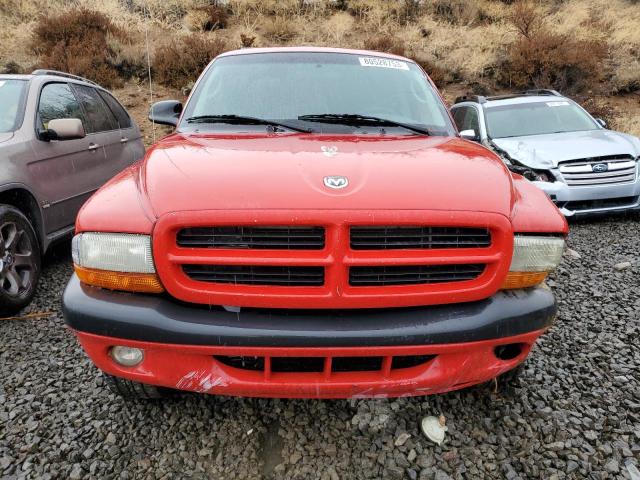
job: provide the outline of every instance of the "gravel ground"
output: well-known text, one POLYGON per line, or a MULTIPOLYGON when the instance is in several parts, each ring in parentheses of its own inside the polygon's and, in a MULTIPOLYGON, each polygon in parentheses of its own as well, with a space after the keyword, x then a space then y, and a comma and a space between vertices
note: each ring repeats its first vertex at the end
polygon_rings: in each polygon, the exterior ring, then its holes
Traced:
POLYGON ((573 223, 566 260, 549 283, 557 293, 560 309, 557 325, 538 343, 514 387, 494 393, 488 387, 430 397, 392 400, 304 401, 241 399, 191 395, 162 403, 127 403, 106 391, 100 376, 63 325, 58 301, 70 272, 67 244, 48 256, 40 292, 29 312, 53 312, 49 317, 0 322, 0 478, 161 478, 178 477, 239 479, 464 478, 631 478, 628 464, 640 464, 640 215, 573 223), (417 424, 422 416, 443 413, 448 419, 449 431, 442 447, 432 444, 421 435, 417 424))

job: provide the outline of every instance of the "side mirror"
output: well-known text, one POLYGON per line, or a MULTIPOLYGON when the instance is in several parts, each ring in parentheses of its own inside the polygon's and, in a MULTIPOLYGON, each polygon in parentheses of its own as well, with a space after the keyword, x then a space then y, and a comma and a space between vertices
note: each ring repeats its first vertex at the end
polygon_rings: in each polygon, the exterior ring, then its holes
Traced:
POLYGON ((182 103, 176 100, 167 100, 158 102, 152 105, 149 114, 149 120, 154 123, 173 126, 177 126, 178 120, 182 111, 183 107, 182 103))
POLYGON ((479 141, 480 139, 479 137, 473 129, 469 129, 467 130, 463 130, 460 132, 460 136, 465 139, 468 140, 475 141, 479 141))
POLYGON ((604 120, 600 118, 595 118, 596 122, 603 128, 608 128, 607 122, 604 120))
POLYGON ((85 137, 85 131, 81 120, 76 118, 68 118, 64 119, 54 119, 49 121, 46 129, 41 137, 42 139, 47 141, 52 140, 64 140, 81 139, 85 137))

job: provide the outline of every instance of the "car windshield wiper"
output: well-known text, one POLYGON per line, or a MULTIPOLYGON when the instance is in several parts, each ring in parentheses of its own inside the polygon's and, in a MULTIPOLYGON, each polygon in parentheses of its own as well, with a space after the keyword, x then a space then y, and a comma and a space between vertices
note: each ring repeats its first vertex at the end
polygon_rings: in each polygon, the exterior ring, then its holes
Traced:
POLYGON ((430 135, 430 132, 426 128, 418 127, 408 124, 388 119, 378 117, 355 114, 311 114, 307 115, 302 115, 298 117, 299 120, 317 122, 333 123, 351 125, 381 125, 400 127, 424 135, 430 135))
POLYGON ((308 133, 314 132, 313 130, 291 125, 277 121, 253 117, 227 114, 223 114, 219 115, 204 115, 188 117, 185 121, 188 123, 224 123, 244 125, 266 125, 276 127, 280 127, 299 132, 308 133))

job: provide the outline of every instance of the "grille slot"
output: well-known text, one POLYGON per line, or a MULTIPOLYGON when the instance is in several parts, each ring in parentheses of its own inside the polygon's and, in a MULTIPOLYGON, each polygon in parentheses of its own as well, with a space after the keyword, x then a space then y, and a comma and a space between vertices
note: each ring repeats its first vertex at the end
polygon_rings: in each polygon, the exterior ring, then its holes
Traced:
MULTIPOLYGON (((385 371, 384 359, 388 357, 378 356, 351 356, 349 357, 331 357, 331 370, 328 369, 327 357, 270 357, 269 372, 280 373, 316 373, 325 372, 329 373, 352 372, 368 372, 385 371)), ((237 356, 215 355, 214 358, 221 363, 228 366, 244 370, 264 372, 267 368, 265 357, 251 356, 237 356)), ((436 357, 436 355, 426 355, 404 355, 392 356, 388 365, 391 371, 425 365, 436 357)))
POLYGON ((322 250, 325 245, 325 232, 323 227, 303 226, 217 226, 213 227, 196 227, 184 228, 178 232, 177 243, 179 247, 206 248, 251 249, 304 250, 322 250))
POLYGON ((271 266, 231 265, 183 265, 184 273, 194 280, 203 282, 245 285, 297 286, 322 286, 324 282, 324 267, 271 266))
POLYGON ((484 270, 485 264, 465 264, 463 265, 419 265, 397 266, 366 266, 350 267, 349 272, 349 282, 351 286, 380 286, 430 284, 471 280, 476 279, 484 270))
POLYGON ((489 230, 482 228, 447 227, 411 226, 385 226, 377 227, 359 226, 350 228, 350 245, 352 249, 357 250, 413 249, 476 248, 488 247, 491 243, 491 236, 489 230))
POLYGON ((559 205, 571 211, 577 211, 595 209, 615 208, 628 207, 634 205, 639 201, 639 196, 633 197, 623 197, 607 199, 595 200, 572 201, 559 205))
POLYGON ((633 182, 636 177, 636 162, 631 156, 625 155, 614 155, 563 162, 559 164, 559 170, 567 184, 571 186, 583 186, 609 184, 616 184, 633 182), (593 166, 601 164, 606 165, 605 171, 593 171, 593 166))

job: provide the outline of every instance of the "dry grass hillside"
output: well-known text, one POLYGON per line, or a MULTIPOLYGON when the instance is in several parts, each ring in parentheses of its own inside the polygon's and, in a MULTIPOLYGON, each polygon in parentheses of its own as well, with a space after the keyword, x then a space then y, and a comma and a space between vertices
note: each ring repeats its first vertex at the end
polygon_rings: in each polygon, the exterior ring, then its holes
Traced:
POLYGON ((388 51, 408 56, 419 62, 449 98, 468 92, 484 94, 534 87, 554 87, 584 103, 595 115, 606 118, 614 128, 640 135, 640 0, 627 0, 305 0, 0 0, 0 71, 19 72, 38 66, 61 69, 88 76, 111 88, 138 117, 144 117, 148 104, 146 38, 148 42, 154 82, 161 90, 156 96, 178 95, 187 90, 210 58, 225 50, 254 46, 293 45, 319 45, 363 48, 388 51))

